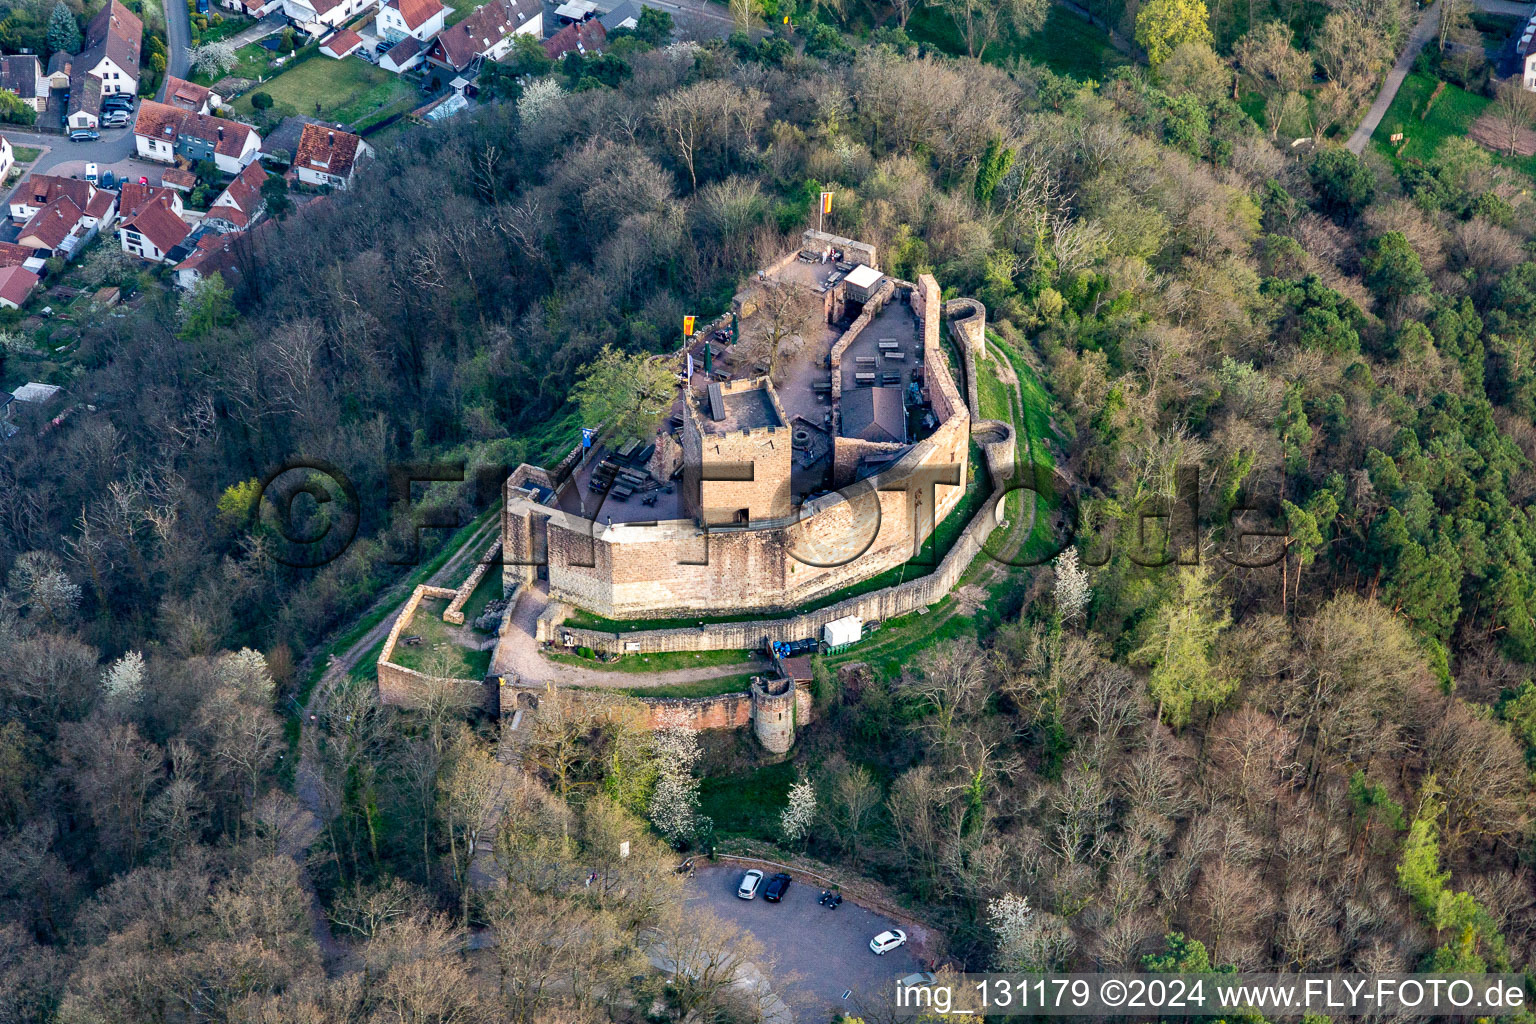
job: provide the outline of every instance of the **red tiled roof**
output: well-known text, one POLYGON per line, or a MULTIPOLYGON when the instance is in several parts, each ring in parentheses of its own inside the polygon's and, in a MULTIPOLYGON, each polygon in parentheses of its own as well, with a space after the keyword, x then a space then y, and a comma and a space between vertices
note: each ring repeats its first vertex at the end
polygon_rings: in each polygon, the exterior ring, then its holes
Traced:
POLYGON ((197 176, 191 173, 177 168, 169 168, 161 172, 161 179, 162 185, 189 189, 195 187, 197 183, 197 176))
POLYGON ((211 89, 173 76, 167 76, 165 94, 169 103, 189 110, 198 111, 209 101, 211 89))
POLYGON ((121 222, 121 229, 134 230, 145 236, 163 254, 181 243, 191 232, 191 227, 172 211, 169 198, 163 192, 121 222))
POLYGON ((41 207, 61 196, 68 196, 83 210, 90 204, 94 186, 83 179, 69 178, 43 174, 33 174, 26 179, 16 191, 13 200, 31 206, 41 207))
POLYGON ((261 187, 268 175, 258 162, 252 162, 223 191, 209 211, 209 217, 221 218, 243 229, 262 205, 261 187))
POLYGON ((167 202, 169 207, 174 213, 174 204, 173 193, 161 186, 143 185, 133 182, 124 182, 119 196, 120 204, 120 215, 125 219, 133 216, 153 202, 160 201, 163 197, 167 202))
POLYGON ((388 0, 387 6, 398 11, 409 29, 414 31, 444 9, 444 5, 438 0, 388 0))
POLYGON ((34 254, 31 249, 14 243, 0 242, 0 269, 22 265, 27 260, 33 258, 34 254))
POLYGON ((238 236, 230 236, 214 234, 206 234, 199 239, 193 252, 184 260, 172 268, 177 271, 186 270, 197 270, 201 276, 207 277, 216 272, 227 272, 233 270, 236 260, 233 250, 238 236))
POLYGON ((552 59, 558 59, 570 50, 582 50, 586 52, 600 52, 606 41, 606 31, 599 21, 593 20, 585 22, 574 22, 567 25, 543 44, 546 55, 552 59))
POLYGON ((428 59, 460 70, 466 67, 478 56, 485 53, 534 15, 542 12, 542 6, 534 0, 492 0, 462 21, 446 29, 434 39, 428 53, 428 59))
POLYGON ((344 57, 362 44, 362 37, 356 32, 349 29, 342 29, 331 37, 326 43, 322 44, 321 49, 329 54, 338 57, 344 57))
POLYGON ((233 157, 241 156, 247 138, 254 134, 253 129, 241 123, 214 116, 195 113, 180 108, 149 100, 142 100, 134 129, 136 135, 174 143, 179 135, 189 135, 211 143, 218 154, 233 157))
POLYGON ((0 297, 20 306, 24 303, 40 280, 38 275, 19 266, 11 266, 0 270, 0 297))
POLYGON ((83 212, 75 202, 66 196, 61 196, 47 204, 34 215, 19 232, 18 239, 36 238, 41 248, 56 249, 65 241, 83 216, 83 212))
POLYGON ((346 132, 327 128, 314 124, 306 124, 302 131, 293 163, 294 169, 303 168, 346 178, 351 176, 361 142, 360 137, 346 132))
POLYGON ((143 29, 142 22, 118 0, 110 0, 92 20, 86 31, 86 49, 81 55, 81 63, 93 71, 104 57, 137 78, 143 29))

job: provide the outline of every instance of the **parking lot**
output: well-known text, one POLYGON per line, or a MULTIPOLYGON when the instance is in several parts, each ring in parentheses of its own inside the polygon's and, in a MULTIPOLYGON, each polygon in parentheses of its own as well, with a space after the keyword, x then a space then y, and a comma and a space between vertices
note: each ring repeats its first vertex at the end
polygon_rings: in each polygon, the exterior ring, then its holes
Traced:
POLYGON ((834 911, 817 904, 822 886, 796 880, 780 903, 768 903, 760 896, 747 902, 734 895, 744 869, 725 865, 700 865, 693 882, 688 904, 706 906, 718 916, 747 930, 763 945, 774 988, 791 1007, 800 1024, 823 1024, 833 1010, 856 1014, 862 1001, 866 1004, 895 978, 921 969, 918 959, 925 936, 921 929, 896 924, 892 919, 859 906, 847 899, 834 911), (909 934, 909 943, 880 957, 870 952, 868 943, 877 933, 898 926, 909 934), (845 1000, 842 995, 849 989, 853 994, 845 1000))

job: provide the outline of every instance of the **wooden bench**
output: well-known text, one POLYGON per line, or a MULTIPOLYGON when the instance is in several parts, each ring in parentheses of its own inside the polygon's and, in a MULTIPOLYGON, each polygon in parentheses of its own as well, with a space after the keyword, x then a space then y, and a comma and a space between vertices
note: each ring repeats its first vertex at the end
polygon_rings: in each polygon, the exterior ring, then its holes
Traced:
POLYGON ((871 366, 875 365, 877 358, 874 354, 868 355, 860 355, 856 356, 856 363, 860 366, 871 366))
POLYGON ((855 377, 857 385, 873 385, 875 381, 876 375, 874 372, 856 372, 855 377))
POLYGON ((905 352, 901 351, 886 351, 882 353, 885 359, 889 361, 905 362, 907 356, 905 352))
POLYGON ((882 383, 886 386, 900 384, 901 380, 901 372, 885 372, 882 376, 882 383))
POLYGON ((878 348, 883 351, 887 351, 901 348, 900 343, 896 338, 883 338, 878 341, 878 348))

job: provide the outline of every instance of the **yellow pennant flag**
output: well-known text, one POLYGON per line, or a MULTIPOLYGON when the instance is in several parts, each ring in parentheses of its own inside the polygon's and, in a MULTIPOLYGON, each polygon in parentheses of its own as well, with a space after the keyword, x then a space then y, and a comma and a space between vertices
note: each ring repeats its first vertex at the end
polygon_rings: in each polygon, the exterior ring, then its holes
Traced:
POLYGON ((691 336, 694 332, 695 316, 685 316, 683 319, 683 331, 686 336, 691 336))
POLYGON ((824 190, 821 194, 821 213, 826 214, 831 212, 833 192, 824 190))

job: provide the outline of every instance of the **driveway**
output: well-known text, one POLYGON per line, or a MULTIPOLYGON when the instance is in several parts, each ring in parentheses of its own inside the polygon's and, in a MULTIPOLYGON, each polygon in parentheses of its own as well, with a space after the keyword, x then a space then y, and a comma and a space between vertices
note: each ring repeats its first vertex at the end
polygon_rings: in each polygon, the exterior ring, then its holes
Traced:
POLYGON ((823 1024, 834 1011, 858 1016, 861 1007, 874 1008, 885 996, 884 990, 896 978, 922 969, 912 947, 921 938, 912 927, 902 926, 912 939, 908 944, 880 957, 870 952, 868 943, 877 933, 899 925, 891 919, 846 900, 834 911, 817 904, 821 885, 793 883, 781 903, 740 899, 734 894, 744 869, 722 865, 706 865, 698 867, 687 899, 688 907, 701 906, 750 932, 763 946, 773 979, 773 988, 789 1003, 799 1024, 823 1024))

